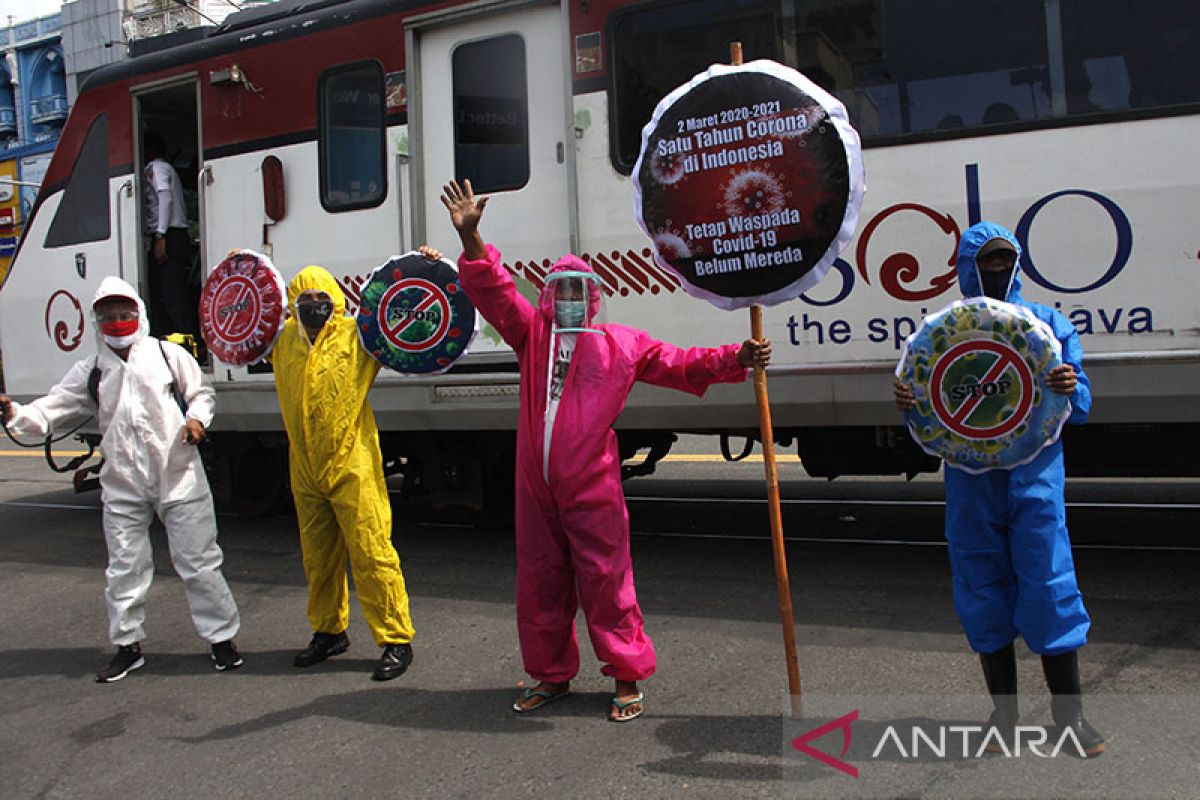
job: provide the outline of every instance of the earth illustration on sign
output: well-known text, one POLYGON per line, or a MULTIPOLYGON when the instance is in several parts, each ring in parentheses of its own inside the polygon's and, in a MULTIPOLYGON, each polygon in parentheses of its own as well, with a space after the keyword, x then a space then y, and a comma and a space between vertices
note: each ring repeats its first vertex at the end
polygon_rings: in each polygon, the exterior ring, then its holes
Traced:
POLYGON ((995 469, 1009 469, 1032 460, 1045 447, 1056 440, 1071 409, 1068 397, 1049 391, 1044 384, 1047 373, 1062 363, 1061 346, 1050 327, 1022 307, 980 297, 959 301, 929 316, 906 342, 896 375, 913 389, 917 407, 905 413, 905 422, 912 436, 925 451, 967 471, 977 473, 995 469))
POLYGON ((435 374, 444 372, 465 355, 477 331, 479 316, 459 284, 457 270, 448 260, 430 261, 414 251, 391 259, 373 272, 363 288, 356 318, 360 339, 364 348, 387 368, 406 374, 435 374))
POLYGON ((282 277, 265 255, 249 250, 232 251, 210 274, 201 291, 199 310, 201 335, 208 349, 219 361, 230 365, 243 366, 257 362, 266 357, 283 328, 286 317, 286 288, 282 277))
POLYGON ((680 278, 686 291, 724 309, 777 304, 794 298, 819 282, 854 234, 865 185, 859 138, 842 103, 797 71, 772 61, 761 60, 738 66, 714 65, 662 99, 643 131, 641 153, 632 175, 635 186, 635 213, 640 226, 652 243, 655 262, 680 278))

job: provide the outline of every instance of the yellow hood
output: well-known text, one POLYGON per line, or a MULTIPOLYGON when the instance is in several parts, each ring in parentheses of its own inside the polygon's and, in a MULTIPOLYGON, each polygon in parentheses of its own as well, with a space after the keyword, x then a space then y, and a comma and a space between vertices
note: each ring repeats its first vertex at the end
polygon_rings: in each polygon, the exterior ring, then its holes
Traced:
POLYGON ((346 298, 336 280, 329 271, 320 266, 310 265, 301 270, 288 285, 288 299, 289 305, 294 311, 296 301, 300 294, 311 289, 327 293, 333 301, 334 306, 333 315, 338 318, 346 313, 346 298))

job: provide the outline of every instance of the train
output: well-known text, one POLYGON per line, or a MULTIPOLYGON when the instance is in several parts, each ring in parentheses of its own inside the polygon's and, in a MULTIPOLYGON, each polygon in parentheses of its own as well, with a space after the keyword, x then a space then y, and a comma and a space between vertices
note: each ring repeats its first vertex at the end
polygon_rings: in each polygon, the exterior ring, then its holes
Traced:
MULTIPOLYGON (((768 58, 795 68, 841 99, 862 138, 867 188, 856 237, 820 283, 796 299, 764 310, 764 329, 776 346, 769 374, 775 437, 796 451, 810 476, 914 475, 940 466, 913 444, 892 404, 889 383, 904 341, 924 317, 959 297, 952 264, 961 232, 983 218, 1012 228, 1022 244, 1026 297, 1062 310, 1081 334, 1096 398, 1091 423, 1064 433, 1070 475, 1196 476, 1200 430, 1200 248, 1191 221, 1200 199, 1193 144, 1200 110, 1200 69, 1191 68, 1200 21, 1187 3, 1164 0, 1151 15, 1131 0, 1037 3, 889 0, 470 0, 286 0, 237 12, 184 42, 101 68, 82 84, 0 294, 0 339, 7 390, 21 400, 40 395, 95 346, 87 303, 102 278, 117 274, 153 295, 142 204, 145 132, 160 134, 188 191, 197 285, 229 249, 249 248, 268 254, 287 279, 309 263, 329 268, 353 305, 372 268, 424 242, 456 256, 456 237, 437 198, 449 178, 471 178, 477 192, 492 196, 483 229, 523 288, 535 293, 549 264, 568 251, 584 257, 602 278, 609 318, 683 345, 715 345, 748 338, 748 315, 717 310, 686 294, 675 277, 657 263, 635 219, 631 175, 646 123, 661 97, 743 43, 746 59, 768 58), (995 46, 978 46, 977 31, 996 31, 995 46)), ((443 376, 381 375, 372 394, 387 470, 404 475, 404 491, 439 505, 481 509, 509 502, 519 376, 512 353, 487 325, 466 358, 443 376)), ((209 455, 215 493, 226 508, 264 508, 286 491, 286 441, 269 366, 236 367, 208 359, 203 367, 219 398, 209 455)), ((747 450, 757 435, 757 413, 749 385, 722 385, 700 399, 638 385, 617 427, 630 475, 651 472, 680 432, 713 434, 730 459, 747 450)))

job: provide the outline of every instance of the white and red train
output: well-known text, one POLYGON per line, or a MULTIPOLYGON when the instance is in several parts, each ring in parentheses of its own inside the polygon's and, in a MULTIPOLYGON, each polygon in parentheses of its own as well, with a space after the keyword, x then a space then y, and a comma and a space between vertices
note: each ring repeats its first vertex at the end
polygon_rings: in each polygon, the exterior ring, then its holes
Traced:
MULTIPOLYGON (((609 317, 678 343, 709 345, 746 338, 748 315, 720 312, 685 295, 674 278, 656 266, 635 221, 630 179, 642 128, 659 98, 711 62, 727 60, 729 40, 742 40, 747 58, 768 57, 793 65, 843 99, 863 138, 868 187, 857 238, 820 285, 796 301, 765 310, 765 327, 775 344, 771 389, 777 435, 796 442, 807 470, 817 475, 911 472, 935 466, 910 444, 890 403, 889 381, 902 341, 921 317, 958 297, 951 261, 961 230, 985 217, 1014 229, 1026 248, 1026 296, 1061 308, 1081 331, 1095 388, 1094 424, 1072 432, 1067 447, 1076 474, 1196 474, 1195 447, 1200 444, 1200 247, 1192 217, 1200 202, 1194 143, 1200 118, 1200 74, 1193 46, 1200 20, 1185 0, 1163 0, 1151 15, 1131 1, 1035 3, 887 0, 605 0, 426 2, 407 0, 285 0, 238 13, 194 40, 98 70, 82 86, 0 296, 0 336, 8 392, 20 397, 38 396, 93 346, 87 302, 103 276, 117 274, 150 292, 141 205, 141 132, 159 132, 193 197, 192 232, 202 273, 234 247, 267 251, 286 277, 314 262, 336 274, 352 300, 371 268, 423 241, 450 252, 457 241, 436 197, 449 177, 471 178, 478 191, 494 195, 483 226, 516 276, 536 291, 547 265, 567 250, 588 258, 604 281, 609 317), (972 45, 979 30, 1005 31, 1004 46, 972 45), (1163 51, 1189 63, 1166 63, 1163 51)), ((389 461, 438 498, 471 505, 503 495, 517 402, 515 361, 493 332, 485 329, 467 360, 447 375, 418 379, 383 375, 372 396, 389 461)), ((214 441, 218 490, 227 497, 267 497, 282 487, 282 427, 270 374, 216 363, 208 368, 220 402, 214 441)), ((721 385, 699 400, 647 387, 638 387, 619 425, 626 448, 668 442, 672 432, 746 433, 757 425, 750 389, 721 385)))

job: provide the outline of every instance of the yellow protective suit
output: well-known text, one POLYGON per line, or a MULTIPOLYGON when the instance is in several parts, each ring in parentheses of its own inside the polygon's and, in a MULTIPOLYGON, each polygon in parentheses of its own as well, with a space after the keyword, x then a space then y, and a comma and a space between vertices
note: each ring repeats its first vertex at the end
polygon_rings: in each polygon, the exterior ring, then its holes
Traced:
POLYGON ((359 599, 377 645, 407 643, 414 635, 400 562, 391 540, 392 521, 374 415, 366 397, 381 366, 360 345, 353 317, 346 316, 346 297, 330 273, 319 266, 304 268, 288 285, 288 300, 293 312, 271 353, 277 391, 290 444, 290 476, 299 525, 303 559, 308 585, 308 616, 314 632, 336 634, 347 629, 349 618, 346 560, 348 554, 359 599), (300 293, 312 289, 325 292, 333 299, 334 313, 313 343, 296 319, 295 304, 300 293))

